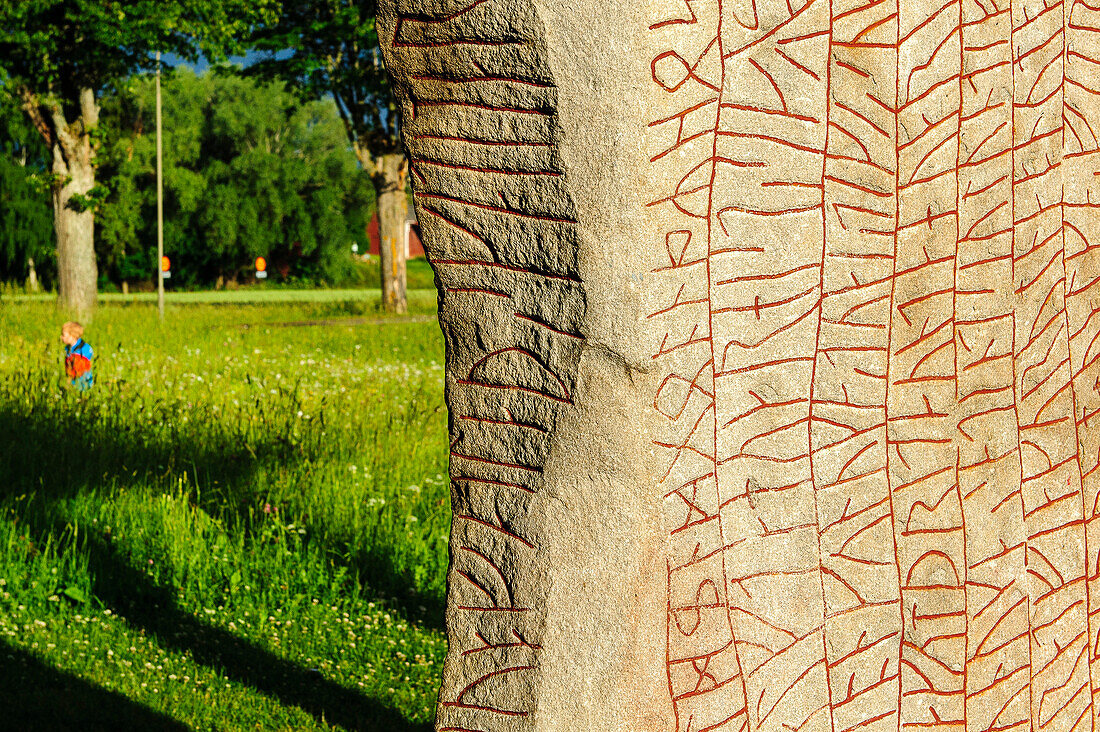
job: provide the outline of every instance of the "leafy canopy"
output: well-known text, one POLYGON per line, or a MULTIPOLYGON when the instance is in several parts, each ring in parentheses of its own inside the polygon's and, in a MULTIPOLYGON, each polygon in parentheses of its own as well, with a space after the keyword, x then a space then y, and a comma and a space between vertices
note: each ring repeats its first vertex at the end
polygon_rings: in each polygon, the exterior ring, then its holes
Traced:
MULTIPOLYGON (((173 280, 189 284, 211 284, 218 279, 249 276, 254 258, 262 255, 272 263, 271 272, 314 281, 338 281, 350 264, 350 242, 361 239, 373 199, 366 198, 371 189, 358 168, 331 100, 302 101, 277 82, 261 83, 229 73, 210 71, 200 76, 183 67, 164 79, 164 129, 165 247, 173 263, 173 280)), ((101 178, 112 192, 98 219, 100 267, 119 279, 147 278, 155 258, 155 139, 153 135, 153 83, 138 76, 104 101, 102 123, 109 141, 101 151, 101 178)))
POLYGON ((45 174, 48 169, 49 155, 40 135, 32 129, 25 116, 12 101, 0 95, 0 280, 10 280, 21 283, 28 275, 27 258, 35 259, 38 276, 48 285, 52 280, 52 271, 55 264, 52 228, 53 222, 46 192, 45 174))
POLYGON ((7 85, 49 98, 71 109, 76 107, 80 89, 102 90, 107 84, 136 72, 153 68, 155 52, 172 53, 186 60, 194 60, 200 53, 217 60, 241 48, 240 40, 254 24, 271 18, 275 0, 3 0, 0 4, 0 69, 10 78, 7 85))
POLYGON ((391 94, 380 51, 375 23, 377 4, 374 0, 283 0, 277 20, 255 27, 251 45, 264 55, 248 72, 284 80, 303 96, 317 98, 332 95, 350 139, 361 155, 365 151, 377 155, 400 152, 397 109, 391 94))

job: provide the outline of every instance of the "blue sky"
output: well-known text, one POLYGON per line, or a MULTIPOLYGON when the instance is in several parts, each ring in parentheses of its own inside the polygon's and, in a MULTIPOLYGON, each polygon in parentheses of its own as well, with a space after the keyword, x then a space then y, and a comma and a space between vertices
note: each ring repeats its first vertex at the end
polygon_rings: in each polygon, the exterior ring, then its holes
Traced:
MULTIPOLYGON (((163 59, 164 63, 169 66, 183 65, 192 67, 197 72, 201 72, 209 68, 210 64, 204 57, 200 57, 196 63, 192 64, 184 61, 173 54, 164 54, 163 59)), ((260 57, 260 54, 256 52, 250 52, 244 56, 233 56, 228 60, 232 63, 247 66, 260 57)))

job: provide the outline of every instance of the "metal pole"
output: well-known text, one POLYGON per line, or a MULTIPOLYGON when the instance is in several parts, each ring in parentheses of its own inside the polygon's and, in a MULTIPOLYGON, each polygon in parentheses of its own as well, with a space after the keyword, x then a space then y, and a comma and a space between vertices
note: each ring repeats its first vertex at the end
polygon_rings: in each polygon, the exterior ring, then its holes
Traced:
POLYGON ((157 278, 157 303, 159 320, 164 321, 164 273, 161 268, 164 254, 163 241, 163 201, 162 178, 162 138, 161 115, 161 89, 160 78, 161 74, 160 55, 159 50, 156 54, 157 65, 155 86, 156 96, 156 174, 157 196, 157 258, 156 262, 157 278))

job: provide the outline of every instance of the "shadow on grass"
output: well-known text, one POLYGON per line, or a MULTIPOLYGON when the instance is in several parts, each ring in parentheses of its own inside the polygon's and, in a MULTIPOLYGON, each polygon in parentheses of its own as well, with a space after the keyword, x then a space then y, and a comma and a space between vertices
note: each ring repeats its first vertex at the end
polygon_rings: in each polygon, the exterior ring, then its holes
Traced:
POLYGON ((186 732, 188 726, 135 702, 121 694, 103 689, 75 676, 47 666, 29 653, 0 640, 0 707, 3 711, 0 721, 0 729, 45 732, 79 730, 87 732, 116 732, 120 730, 154 730, 168 732, 186 732))
MULTIPOLYGON (((154 637, 163 648, 190 654, 195 661, 288 705, 296 706, 323 722, 348 729, 372 732, 422 732, 431 726, 413 724, 389 704, 326 679, 319 672, 287 660, 255 644, 203 622, 178 606, 174 592, 133 567, 118 547, 96 535, 85 533, 83 546, 93 596, 135 629, 154 637)), ((189 468, 224 486, 248 484, 255 459, 240 446, 211 447, 180 444, 147 444, 139 433, 123 429, 88 435, 77 421, 65 415, 26 414, 0 406, 0 461, 11 478, 0 485, 0 497, 35 493, 37 508, 19 516, 37 541, 64 535, 68 527, 64 502, 88 487, 129 481, 133 475, 167 474, 189 468)), ((16 726, 20 729, 96 729, 98 714, 115 712, 94 709, 94 687, 71 676, 72 684, 86 686, 74 712, 55 710, 59 724, 51 728, 50 705, 44 695, 70 677, 63 672, 49 669, 20 651, 5 653, 0 645, 0 688, 9 676, 3 672, 7 656, 17 654, 20 667, 37 663, 40 677, 52 672, 58 681, 48 683, 32 704, 44 714, 42 725, 16 726), (89 713, 88 725, 79 715, 89 713)), ((103 699, 119 698, 119 714, 148 714, 148 723, 107 724, 101 729, 185 729, 120 696, 100 690, 103 699)), ((249 506, 223 506, 244 515, 249 506)), ((278 444, 263 449, 280 450, 278 444)))
POLYGON ((93 590, 97 598, 131 626, 151 636, 161 647, 190 655, 195 661, 288 705, 297 706, 320 720, 346 729, 373 732, 420 732, 431 728, 426 725, 415 725, 386 703, 359 693, 323 677, 321 673, 287 660, 233 634, 205 623, 177 607, 171 590, 156 584, 145 574, 135 569, 111 546, 98 541, 90 544, 88 555, 90 568, 96 579, 93 590))
MULTIPOLYGON (((0 404, 0 463, 10 475, 0 486, 0 497, 33 493, 47 505, 66 500, 87 487, 129 483, 136 476, 161 476, 186 474, 208 486, 219 486, 213 490, 205 488, 195 504, 212 516, 227 520, 227 526, 246 526, 261 499, 251 494, 252 475, 258 459, 290 466, 295 460, 306 460, 286 444, 273 442, 248 448, 239 444, 205 445, 165 439, 161 435, 153 443, 131 425, 121 424, 107 435, 102 429, 90 435, 72 414, 28 414, 0 404)), ((436 631, 444 630, 444 603, 438 595, 417 591, 412 577, 395 563, 385 546, 364 547, 356 545, 354 537, 324 542, 315 531, 308 539, 323 547, 332 561, 349 569, 376 598, 392 601, 403 610, 406 617, 436 631)), ((188 413, 191 419, 210 418, 205 414, 188 413)), ((107 402, 99 402, 99 409, 106 409, 107 402)))

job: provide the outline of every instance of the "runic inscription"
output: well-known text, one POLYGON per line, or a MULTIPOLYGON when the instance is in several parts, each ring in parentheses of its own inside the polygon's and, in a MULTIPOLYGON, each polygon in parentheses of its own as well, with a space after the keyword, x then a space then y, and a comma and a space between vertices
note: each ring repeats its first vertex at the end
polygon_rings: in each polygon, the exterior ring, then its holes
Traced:
POLYGON ((575 214, 556 153, 556 90, 546 63, 535 16, 494 0, 442 4, 427 11, 413 3, 399 4, 384 30, 392 60, 405 74, 397 88, 404 110, 403 127, 419 220, 440 291, 440 317, 447 343, 447 400, 451 415, 452 525, 447 624, 450 647, 438 709, 439 730, 518 730, 530 728, 544 614, 544 588, 527 578, 537 573, 540 560, 539 532, 528 525, 529 503, 540 490, 546 460, 559 411, 572 404, 585 299, 578 274, 575 214))
MULTIPOLYGON (((562 425, 579 409, 595 307, 637 325, 620 337, 642 339, 626 396, 637 407, 634 424, 608 415, 608 431, 644 432, 649 452, 593 466, 579 480, 643 465, 652 536, 638 537, 638 581, 660 582, 659 601, 623 608, 621 634, 648 640, 643 650, 621 659, 624 691, 640 662, 667 681, 648 709, 623 710, 619 730, 682 732, 1100 730, 1100 4, 1092 0, 652 0, 629 10, 606 0, 454 3, 402 0, 386 31, 403 106, 420 216, 442 288, 441 318, 447 337, 455 509, 448 631, 453 642, 440 701, 439 730, 556 729, 553 703, 527 708, 546 682, 543 654, 567 658, 569 633, 547 633, 546 595, 530 577, 555 575, 540 559, 544 533, 525 510, 553 453, 585 442, 562 425), (621 78, 614 58, 637 84, 622 100, 590 100, 620 111, 610 129, 583 135, 559 119, 560 110, 584 108, 573 75, 621 78), (596 241, 605 212, 576 205, 624 153, 638 172, 607 185, 607 206, 628 229, 596 241), (597 36, 615 51, 584 64, 568 34, 546 34, 556 24, 597 36), (617 280, 604 247, 623 247, 645 270, 617 280)), ((604 704, 578 688, 576 704, 604 704)))
POLYGON ((666 375, 653 405, 666 420, 665 514, 670 546, 667 667, 678 729, 884 729, 943 727, 977 730, 1093 728, 1098 644, 1097 438, 1092 419, 1100 403, 1099 268, 1092 251, 1100 242, 1097 134, 1100 127, 1100 8, 1083 3, 859 1, 753 2, 690 1, 662 4, 650 20, 653 97, 649 160, 671 185, 647 203, 667 211, 654 243, 667 256, 654 274, 669 302, 649 316, 660 326, 654 357, 666 375))

